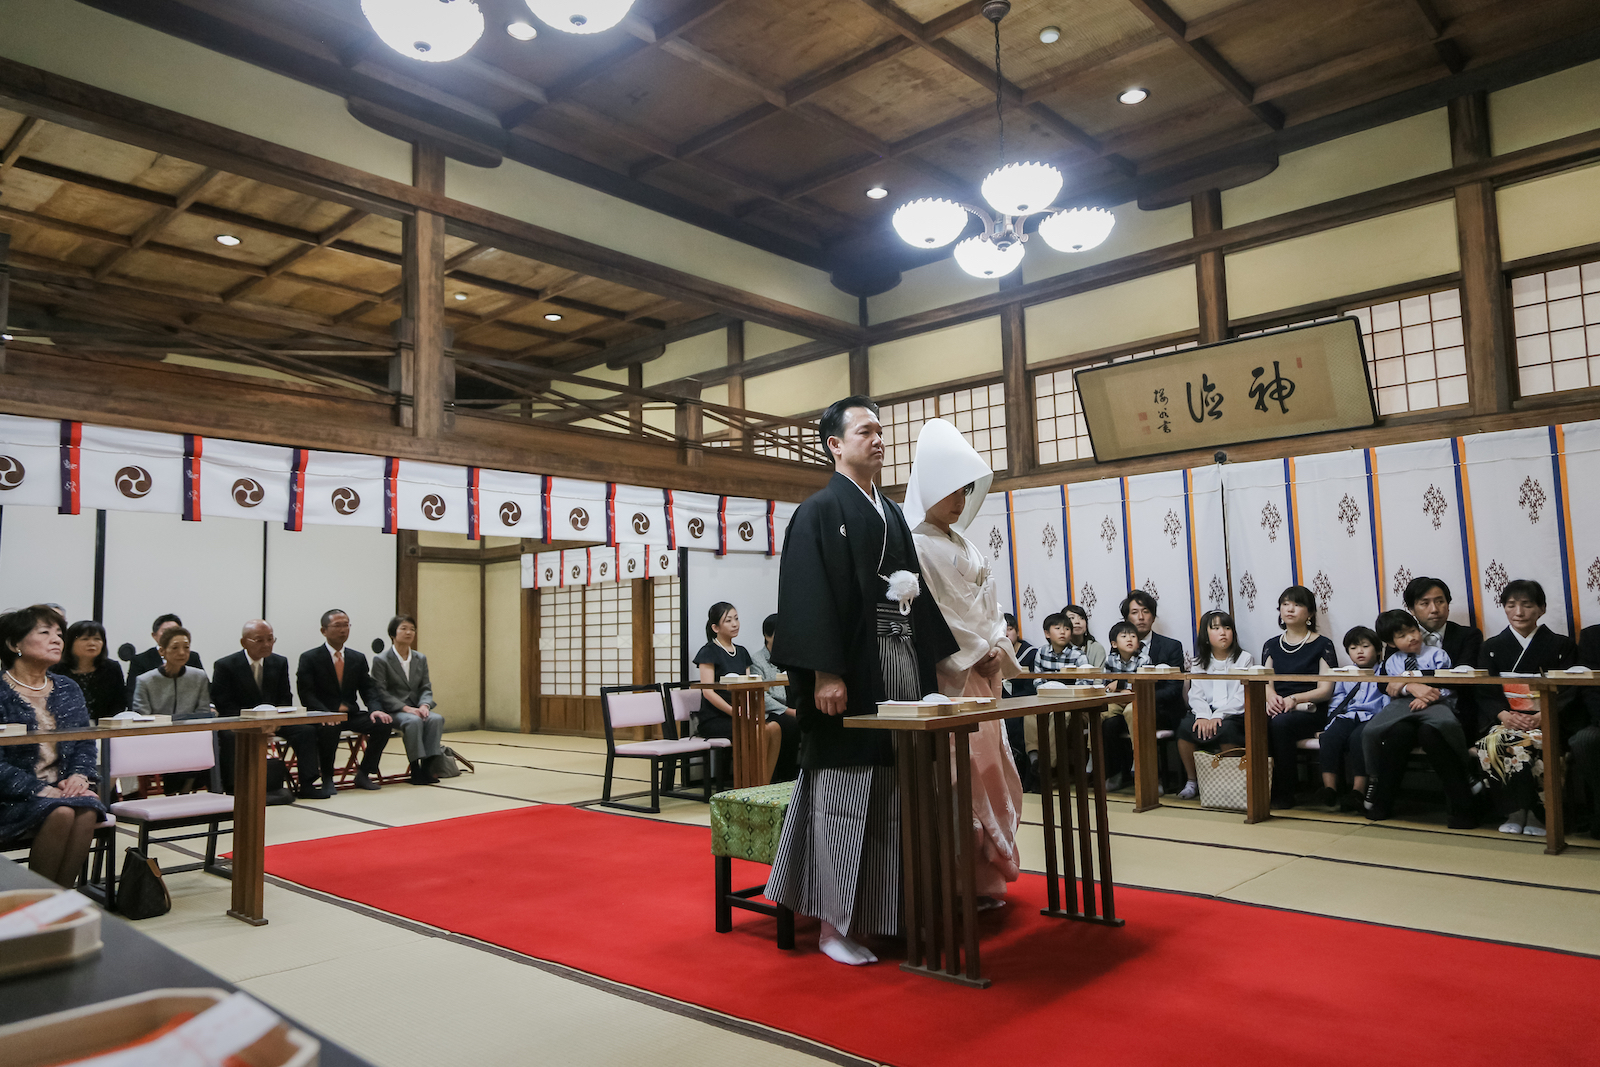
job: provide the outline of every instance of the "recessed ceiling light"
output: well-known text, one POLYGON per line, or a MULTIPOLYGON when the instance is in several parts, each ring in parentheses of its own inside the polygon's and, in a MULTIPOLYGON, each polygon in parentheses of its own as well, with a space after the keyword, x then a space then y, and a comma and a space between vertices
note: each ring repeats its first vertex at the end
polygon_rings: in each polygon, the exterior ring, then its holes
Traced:
POLYGON ((1040 31, 1039 40, 1045 44, 1052 44, 1057 42, 1061 36, 1061 32, 1059 28, 1054 26, 1047 26, 1040 31))
POLYGON ((1119 101, 1125 104, 1137 104, 1145 100, 1149 95, 1148 91, 1142 88, 1135 87, 1126 90, 1118 96, 1119 101))
POLYGON ((468 299, 468 294, 464 292, 458 292, 453 295, 455 300, 460 301, 464 301, 468 299))
POLYGON ((888 190, 881 185, 876 185, 866 190, 866 196, 871 199, 876 200, 880 200, 888 197, 888 190))
POLYGON ((548 313, 544 315, 544 319, 551 322, 561 321, 564 317, 558 313, 548 313))
POLYGON ((215 239, 218 243, 228 247, 233 247, 241 244, 241 239, 235 236, 228 234, 218 234, 215 239))
POLYGON ((519 41, 529 41, 535 39, 538 31, 534 26, 526 22, 518 21, 510 23, 506 28, 508 35, 519 41))

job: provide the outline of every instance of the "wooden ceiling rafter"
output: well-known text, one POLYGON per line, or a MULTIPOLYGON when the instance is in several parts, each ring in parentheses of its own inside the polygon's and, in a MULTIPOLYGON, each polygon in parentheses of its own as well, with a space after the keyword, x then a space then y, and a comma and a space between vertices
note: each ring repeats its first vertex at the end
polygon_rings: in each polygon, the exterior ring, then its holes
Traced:
POLYGON ((175 194, 173 206, 160 208, 130 235, 128 247, 113 252, 94 268, 94 275, 97 281, 110 274, 132 254, 145 246, 155 235, 192 206, 209 183, 221 173, 216 168, 206 168, 175 194))
POLYGON ((1458 73, 1466 66, 1466 57, 1456 42, 1444 36, 1446 20, 1441 17, 1433 0, 1399 0, 1419 18, 1433 43, 1434 48, 1440 60, 1452 74, 1458 73))
POLYGON ((1272 130, 1282 129, 1285 121, 1284 114, 1272 105, 1255 101, 1255 88, 1204 39, 1190 39, 1187 35, 1187 23, 1163 0, 1126 0, 1147 17, 1152 23, 1253 115, 1272 130))
POLYGON ((223 293, 223 302, 232 302, 247 294, 266 281, 284 274, 289 268, 312 254, 330 246, 350 230, 370 216, 367 212, 357 209, 350 209, 344 217, 318 234, 315 244, 305 244, 281 257, 267 267, 261 277, 249 278, 223 293))
POLYGON ((0 151, 0 182, 4 181, 7 174, 23 154, 32 138, 36 136, 43 124, 42 120, 32 116, 25 116, 18 128, 0 151))

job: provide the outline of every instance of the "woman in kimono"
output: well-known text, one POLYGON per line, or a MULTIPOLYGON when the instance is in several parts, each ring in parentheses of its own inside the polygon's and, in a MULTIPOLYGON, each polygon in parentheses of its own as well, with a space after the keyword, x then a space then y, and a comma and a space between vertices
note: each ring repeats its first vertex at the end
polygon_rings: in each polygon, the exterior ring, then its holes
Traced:
MULTIPOLYGON (((960 648, 936 664, 940 693, 952 698, 1002 696, 1002 679, 1022 673, 1007 635, 993 577, 982 551, 962 534, 982 506, 993 476, 990 468, 953 425, 941 419, 931 419, 920 432, 904 510, 912 530, 923 578, 960 648)), ((978 860, 976 884, 979 908, 999 907, 1008 882, 1016 881, 1020 870, 1015 838, 1020 819, 1022 785, 1000 720, 984 721, 971 741, 972 809, 978 860)))

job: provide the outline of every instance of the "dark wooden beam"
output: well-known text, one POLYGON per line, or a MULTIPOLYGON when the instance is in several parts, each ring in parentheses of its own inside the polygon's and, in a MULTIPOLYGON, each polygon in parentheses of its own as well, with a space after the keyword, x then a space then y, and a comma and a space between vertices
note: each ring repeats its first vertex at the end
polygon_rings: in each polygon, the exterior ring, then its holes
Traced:
POLYGON ((1164 0, 1127 0, 1134 6, 1208 74, 1263 123, 1275 130, 1284 127, 1283 114, 1270 105, 1255 103, 1253 87, 1205 40, 1190 40, 1187 35, 1187 25, 1164 0))
POLYGON ((849 387, 852 395, 871 395, 869 349, 863 345, 849 350, 849 387))
POLYGON ((1433 43, 1439 58, 1452 74, 1457 73, 1464 67, 1466 59, 1457 43, 1444 37, 1445 20, 1439 13, 1433 0, 1401 0, 1405 5, 1417 15, 1433 43))
MULTIPOLYGON (((742 409, 746 408, 745 395, 745 380, 743 375, 737 372, 745 361, 745 340, 744 325, 741 321, 728 325, 726 332, 726 362, 731 372, 725 380, 728 389, 727 402, 730 407, 742 409)), ((742 440, 742 433, 736 429, 731 432, 736 440, 742 440)))
MULTIPOLYGON (((1000 319, 1002 366, 1006 419, 1007 470, 1014 475, 1022 475, 1032 470, 1037 464, 1037 418, 1032 398, 1028 371, 1024 311, 1022 305, 1013 303, 1002 308, 1000 319)), ((1015 284, 1007 286, 1002 279, 1001 289, 1015 289, 1015 284)))
POLYGON ((22 155, 31 139, 35 136, 42 124, 40 120, 31 116, 25 118, 0 151, 0 182, 4 181, 7 174, 22 155))
POLYGON ((214 168, 206 168, 174 196, 174 202, 171 207, 160 208, 130 236, 127 247, 114 252, 94 268, 94 276, 98 281, 109 275, 129 256, 144 246, 168 224, 193 206, 203 190, 220 172, 214 168))
MULTIPOLYGON (((1498 215, 1494 186, 1490 181, 1463 182, 1454 189, 1462 279, 1461 290, 1470 404, 1476 414, 1510 411, 1512 401, 1509 296, 1501 265, 1498 215)), ((1448 110, 1453 163, 1458 168, 1483 163, 1491 158, 1487 94, 1477 93, 1451 100, 1448 110)))
POLYGON ((10 234, 0 233, 0 374, 6 373, 6 350, 7 342, 4 330, 10 321, 10 267, 9 260, 10 234))
MULTIPOLYGON (((1197 296, 1199 313, 1199 339, 1202 344, 1225 340, 1229 337, 1227 290, 1224 256, 1222 251, 1202 252, 1196 259, 1197 296)), ((1192 232, 1196 237, 1223 230, 1220 190, 1212 189, 1195 195, 1191 200, 1192 232)))
POLYGON ((539 589, 525 588, 520 590, 520 625, 521 647, 520 665, 521 733, 537 733, 541 726, 540 703, 541 681, 541 662, 539 646, 540 624, 539 589))
MULTIPOLYGON (((412 396, 412 418, 408 422, 417 438, 436 439, 445 427, 445 380, 444 269, 444 220, 429 212, 418 212, 403 223, 403 317, 398 359, 403 383, 398 392, 412 396)), ((437 148, 419 144, 413 146, 413 184, 422 190, 443 196, 445 181, 445 157, 437 148)))

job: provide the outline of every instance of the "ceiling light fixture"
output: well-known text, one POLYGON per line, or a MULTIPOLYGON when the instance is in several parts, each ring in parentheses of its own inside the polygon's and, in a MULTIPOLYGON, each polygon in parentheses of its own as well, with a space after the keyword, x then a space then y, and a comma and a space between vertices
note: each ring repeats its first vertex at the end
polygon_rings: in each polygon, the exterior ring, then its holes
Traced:
POLYGON ((548 313, 543 316, 546 321, 555 322, 561 321, 564 317, 558 313, 548 313))
POLYGON ((433 63, 450 61, 466 54, 481 37, 484 29, 484 17, 474 0, 362 0, 361 7, 370 25, 384 43, 401 54, 421 61, 433 63))
POLYGON ((215 239, 220 244, 229 247, 235 247, 242 243, 240 238, 229 234, 218 234, 215 239))
POLYGON ((633 0, 525 0, 534 15, 554 29, 569 33, 586 35, 602 32, 619 24, 631 9, 633 0))
POLYGON ((464 292, 456 292, 452 297, 457 301, 464 301, 468 299, 468 294, 464 292))
POLYGON ((509 23, 506 29, 509 36, 519 41, 530 41, 537 37, 538 30, 529 23, 522 21, 509 23))
POLYGON ((866 190, 866 195, 869 199, 878 200, 885 199, 888 195, 888 190, 881 185, 876 185, 866 190))
POLYGON ((1149 95, 1148 91, 1142 88, 1134 87, 1126 90, 1118 95, 1118 100, 1125 104, 1131 105, 1140 103, 1147 99, 1149 95))
POLYGON ((1052 26, 1047 26, 1040 31, 1039 40, 1045 44, 1054 44, 1061 38, 1061 31, 1058 27, 1052 26))
POLYGON ((1095 247, 1106 239, 1115 223, 1114 215, 1104 209, 1079 207, 1071 210, 1050 206, 1065 184, 1059 169, 1043 162, 1006 162, 999 24, 1011 8, 1010 0, 988 0, 981 13, 995 25, 996 102, 1001 164, 982 181, 981 193, 989 208, 940 198, 923 198, 908 202, 896 210, 891 221, 895 230, 908 244, 925 249, 944 247, 959 238, 967 226, 969 213, 983 221, 983 232, 957 243, 953 252, 958 265, 967 273, 978 278, 1000 278, 1014 271, 1024 258, 1028 215, 1044 214, 1036 230, 1047 245, 1061 252, 1079 252, 1095 247))

